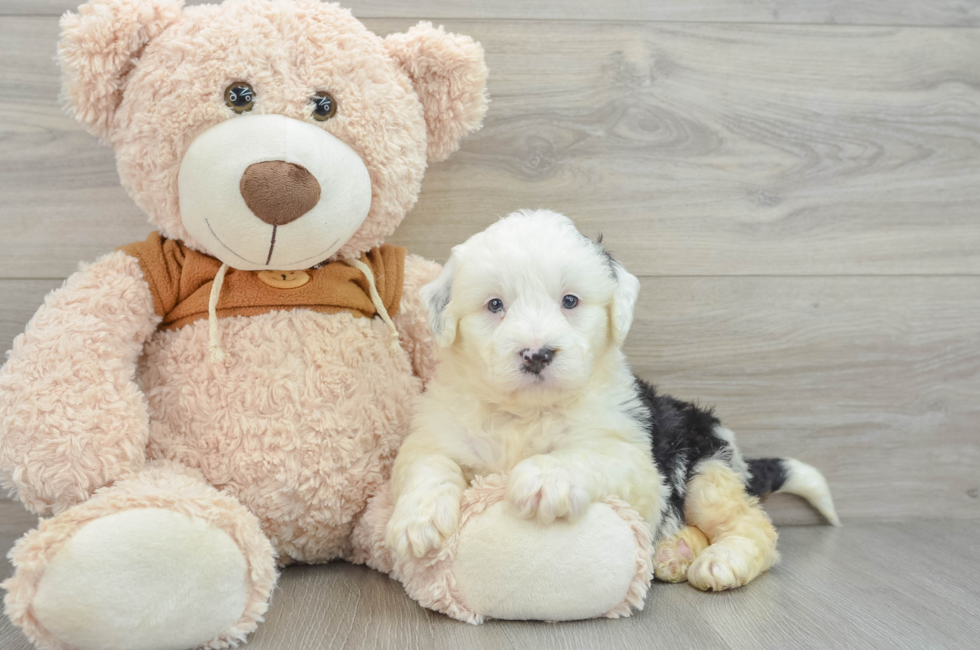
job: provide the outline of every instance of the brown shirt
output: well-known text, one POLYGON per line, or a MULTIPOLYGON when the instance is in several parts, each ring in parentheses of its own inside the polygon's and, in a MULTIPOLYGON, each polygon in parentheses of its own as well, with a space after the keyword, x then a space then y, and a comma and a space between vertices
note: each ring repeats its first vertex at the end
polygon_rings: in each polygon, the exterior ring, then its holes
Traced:
MULTIPOLYGON (((218 317, 249 316, 280 310, 303 308, 325 313, 349 312, 358 317, 374 317, 377 312, 371 300, 368 283, 362 272, 342 262, 331 262, 319 268, 306 270, 309 280, 296 288, 277 288, 264 282, 257 272, 228 269, 220 291, 217 312, 218 317)), ((156 313, 163 318, 160 328, 177 329, 207 316, 211 287, 221 264, 219 260, 188 248, 178 240, 165 239, 155 231, 144 241, 123 246, 118 249, 137 259, 151 288, 156 313)), ((406 248, 385 244, 364 254, 360 260, 371 267, 379 294, 386 309, 392 317, 397 313, 403 288, 406 248)))

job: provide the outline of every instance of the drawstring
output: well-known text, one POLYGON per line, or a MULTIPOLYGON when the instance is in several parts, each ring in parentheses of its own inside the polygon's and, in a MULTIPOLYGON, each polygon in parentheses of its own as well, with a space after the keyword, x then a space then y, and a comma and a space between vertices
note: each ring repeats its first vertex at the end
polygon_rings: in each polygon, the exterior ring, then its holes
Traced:
POLYGON ((374 275, 370 267, 362 261, 354 259, 346 259, 345 262, 362 272, 367 280, 371 299, 376 310, 388 327, 390 331, 390 342, 393 349, 396 350, 400 349, 399 344, 399 335, 397 329, 386 308, 377 290, 374 275))
POLYGON ((227 357, 226 353, 221 349, 217 314, 216 312, 219 296, 228 266, 227 264, 222 263, 214 279, 211 289, 208 307, 208 314, 209 346, 211 362, 216 364, 224 362, 227 357))
MULTIPOLYGON (((217 313, 217 306, 228 265, 223 263, 216 274, 211 289, 208 307, 209 350, 212 363, 222 363, 227 359, 227 355, 221 347, 217 313)), ((392 348, 396 350, 400 349, 398 331, 385 306, 377 290, 374 275, 370 267, 359 260, 347 259, 345 262, 362 272, 368 283, 371 300, 376 310, 389 329, 392 348)))

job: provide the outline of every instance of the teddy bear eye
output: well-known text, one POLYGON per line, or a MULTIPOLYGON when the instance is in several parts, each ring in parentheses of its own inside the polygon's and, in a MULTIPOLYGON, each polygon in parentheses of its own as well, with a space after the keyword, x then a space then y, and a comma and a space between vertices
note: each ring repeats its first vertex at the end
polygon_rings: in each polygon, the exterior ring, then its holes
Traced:
POLYGON ((240 114, 251 110, 254 106, 255 94, 251 85, 246 82, 239 81, 233 83, 226 88, 224 95, 226 105, 236 113, 240 114))
POLYGON ((314 105, 313 112, 314 119, 318 121, 326 121, 335 115, 337 109, 337 105, 336 101, 332 95, 325 91, 319 91, 311 99, 314 105))

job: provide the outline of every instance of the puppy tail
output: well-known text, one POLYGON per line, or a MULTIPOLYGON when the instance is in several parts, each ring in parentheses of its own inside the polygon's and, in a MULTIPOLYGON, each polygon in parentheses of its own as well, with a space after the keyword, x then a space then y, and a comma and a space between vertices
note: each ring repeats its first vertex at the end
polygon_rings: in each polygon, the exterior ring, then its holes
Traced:
POLYGON ((803 497, 827 519, 834 526, 842 525, 835 510, 830 490, 826 480, 822 473, 814 467, 795 459, 787 458, 762 458, 758 459, 747 459, 750 475, 747 485, 747 491, 754 496, 761 497, 771 493, 788 493, 803 497))

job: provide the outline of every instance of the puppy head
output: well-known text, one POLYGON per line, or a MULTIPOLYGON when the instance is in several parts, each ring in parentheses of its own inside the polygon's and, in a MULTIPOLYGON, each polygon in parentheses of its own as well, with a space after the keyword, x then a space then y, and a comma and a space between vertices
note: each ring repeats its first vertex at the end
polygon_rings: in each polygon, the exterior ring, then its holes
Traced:
POLYGON ((516 212, 455 248, 440 277, 421 291, 438 345, 450 350, 447 360, 473 375, 490 390, 507 395, 554 396, 586 386, 596 363, 622 344, 631 324, 640 283, 597 244, 579 233, 570 219, 549 210, 516 212))

